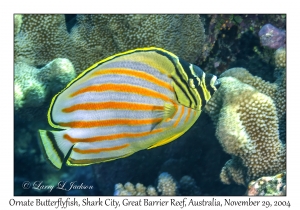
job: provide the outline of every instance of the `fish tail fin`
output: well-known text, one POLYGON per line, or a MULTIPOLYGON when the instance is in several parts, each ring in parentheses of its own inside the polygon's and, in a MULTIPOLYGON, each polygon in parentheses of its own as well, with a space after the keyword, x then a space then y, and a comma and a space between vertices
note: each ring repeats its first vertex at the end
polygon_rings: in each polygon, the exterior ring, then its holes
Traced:
POLYGON ((63 137, 64 132, 60 131, 55 131, 39 130, 39 134, 43 150, 51 164, 58 169, 61 169, 64 159, 72 147, 73 145, 72 143, 65 139, 63 137))

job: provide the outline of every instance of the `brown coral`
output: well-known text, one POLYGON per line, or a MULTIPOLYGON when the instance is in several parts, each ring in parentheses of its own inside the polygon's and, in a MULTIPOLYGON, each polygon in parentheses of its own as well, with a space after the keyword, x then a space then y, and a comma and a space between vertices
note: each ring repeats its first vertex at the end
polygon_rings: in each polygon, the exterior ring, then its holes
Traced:
POLYGON ((286 68, 286 51, 285 47, 281 47, 277 49, 274 54, 275 64, 277 68, 286 68))
POLYGON ((22 60, 35 66, 42 66, 54 59, 58 57, 68 58, 74 64, 77 74, 90 66, 94 63, 108 56, 134 48, 154 46, 164 48, 176 54, 189 62, 195 62, 199 55, 204 41, 204 29, 201 21, 199 15, 77 15, 77 24, 74 26, 69 35, 66 25, 65 16, 58 14, 43 15, 31 14, 25 14, 22 19, 22 24, 18 34, 15 37, 15 60, 18 61, 22 60))
POLYGON ((148 195, 149 196, 157 196, 159 192, 161 196, 162 195, 173 195, 173 196, 177 194, 177 185, 175 181, 172 176, 168 173, 164 172, 159 175, 158 180, 157 190, 152 186, 151 185, 146 188, 143 184, 137 183, 135 187, 132 183, 128 182, 123 185, 120 183, 116 184, 115 187, 114 195, 119 195, 117 196, 123 195, 144 196, 148 195))
POLYGON ((198 15, 77 15, 78 24, 73 29, 71 33, 72 40, 76 46, 74 49, 77 54, 84 54, 89 55, 82 59, 74 59, 74 65, 87 67, 97 61, 101 59, 116 53, 140 47, 145 47, 154 46, 164 48, 174 53, 190 62, 195 62, 200 52, 204 39, 204 31, 203 26, 198 15))
POLYGON ((22 24, 18 33, 15 37, 15 48, 14 58, 16 63, 21 61, 33 66, 36 67, 44 66, 51 61, 57 58, 68 58, 72 61, 69 56, 71 48, 68 40, 69 36, 66 27, 64 15, 42 14, 39 15, 35 14, 27 14, 22 16, 22 24))
MULTIPOLYGON (((96 62, 111 55, 134 48, 154 46, 164 48, 174 53, 190 62, 195 62, 200 53, 204 38, 204 29, 201 21, 199 15, 77 15, 77 22, 70 32, 68 32, 65 16, 61 14, 26 14, 24 15, 15 15, 15 37, 14 60, 17 67, 24 66, 29 66, 33 69, 39 69, 47 64, 57 58, 62 58, 69 59, 74 67, 77 75, 96 62)), ((19 84, 24 84, 29 81, 20 81, 15 87, 15 96, 17 100, 16 107, 20 110, 24 104, 22 100, 26 98, 26 101, 35 101, 35 95, 29 94, 31 91, 23 91, 19 84)), ((48 87, 38 87, 41 101, 44 101, 44 92, 50 92, 48 87)), ((25 78, 23 71, 29 68, 19 69, 15 73, 15 78, 25 78)), ((31 77, 36 78, 37 71, 32 71, 31 77)), ((36 108, 44 103, 33 103, 36 108)), ((63 77, 66 75, 61 75, 58 71, 56 77, 63 77)))
POLYGON ((273 175, 285 170, 285 146, 279 138, 278 116, 276 107, 272 98, 263 93, 269 94, 275 98, 275 91, 277 86, 263 81, 260 78, 254 77, 245 70, 240 70, 234 69, 224 73, 222 76, 226 76, 235 74, 234 75, 243 81, 230 77, 225 77, 221 78, 221 86, 206 106, 206 110, 212 118, 217 126, 216 135, 218 139, 223 147, 224 151, 232 155, 233 159, 227 162, 223 168, 221 174, 221 180, 228 185, 232 180, 239 184, 245 184, 252 180, 267 175, 273 175), (250 74, 246 77, 241 75, 250 74), (242 83, 247 82, 248 84, 242 83), (253 86, 247 85, 252 84, 253 86))
POLYGON ((260 77, 254 76, 247 71, 246 69, 242 68, 231 68, 224 72, 221 76, 224 77, 233 77, 244 83, 245 83, 255 88, 260 92, 270 97, 274 102, 276 106, 278 120, 280 121, 285 120, 286 106, 286 70, 284 69, 277 69, 276 76, 277 76, 277 80, 273 83, 268 82, 261 79, 260 77))

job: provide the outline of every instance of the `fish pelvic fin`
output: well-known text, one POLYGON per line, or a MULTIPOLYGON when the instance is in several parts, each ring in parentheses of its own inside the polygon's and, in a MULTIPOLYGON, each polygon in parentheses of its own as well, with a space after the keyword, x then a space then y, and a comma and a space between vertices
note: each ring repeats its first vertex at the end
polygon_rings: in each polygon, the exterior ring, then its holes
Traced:
POLYGON ((46 157, 53 166, 58 169, 61 169, 64 159, 70 150, 72 148, 73 144, 67 140, 63 138, 63 132, 61 131, 55 131, 39 130, 39 134, 41 142, 42 147, 46 157))

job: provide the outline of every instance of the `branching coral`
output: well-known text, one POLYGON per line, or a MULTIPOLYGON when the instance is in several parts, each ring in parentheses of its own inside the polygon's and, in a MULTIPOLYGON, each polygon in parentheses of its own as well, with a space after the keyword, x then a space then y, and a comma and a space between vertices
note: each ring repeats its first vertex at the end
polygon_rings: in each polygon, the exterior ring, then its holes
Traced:
POLYGON ((143 184, 137 183, 135 187, 131 182, 127 182, 124 186, 120 183, 116 184, 115 187, 114 195, 133 195, 140 196, 138 195, 144 196, 146 195, 151 196, 157 196, 158 194, 163 195, 176 195, 177 191, 177 186, 175 181, 172 176, 168 173, 164 172, 159 175, 158 180, 157 190, 152 186, 151 185, 146 188, 143 184))
POLYGON ((157 188, 159 193, 160 191, 161 195, 165 195, 172 196, 176 195, 176 192, 177 188, 176 183, 170 174, 169 174, 165 172, 159 175, 158 181, 158 185, 157 188))
POLYGON ((134 186, 132 183, 128 182, 123 185, 123 184, 119 183, 115 185, 115 188, 114 195, 123 196, 121 195, 129 196, 127 195, 140 196, 138 195, 145 196, 155 196, 160 195, 164 196, 187 195, 191 196, 192 195, 201 195, 200 189, 196 184, 195 180, 191 177, 186 175, 181 178, 179 183, 175 181, 173 177, 168 173, 164 172, 159 175, 158 180, 157 186, 156 188, 150 185, 146 187, 142 184, 138 183, 134 186))
POLYGON ((134 186, 132 183, 128 182, 123 185, 120 183, 116 184, 115 187, 114 195, 119 196, 147 196, 145 195, 152 196, 156 196, 158 195, 156 189, 153 187, 151 185, 146 188, 143 184, 138 183, 134 186))
POLYGON ((227 162, 223 168, 220 176, 222 181, 227 184, 230 184, 232 180, 238 184, 246 185, 250 180, 258 178, 262 176, 272 175, 284 171, 286 166, 285 150, 285 146, 279 138, 278 114, 280 109, 275 106, 276 101, 285 101, 284 97, 276 95, 279 85, 266 82, 259 78, 251 75, 247 70, 240 68, 235 68, 224 72, 221 76, 221 86, 206 106, 206 110, 216 124, 216 135, 222 146, 224 151, 232 155, 232 159, 227 162))

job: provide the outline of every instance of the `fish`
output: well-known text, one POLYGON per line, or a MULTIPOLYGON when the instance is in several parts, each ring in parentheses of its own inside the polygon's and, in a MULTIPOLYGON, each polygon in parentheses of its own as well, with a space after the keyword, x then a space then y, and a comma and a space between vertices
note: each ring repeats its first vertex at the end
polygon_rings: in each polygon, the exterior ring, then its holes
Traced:
POLYGON ((38 130, 43 150, 46 157, 55 168, 60 169, 64 163, 69 166, 82 166, 114 160, 126 157, 144 149, 149 149, 164 145, 176 139, 185 133, 195 123, 205 105, 221 84, 215 75, 206 73, 199 67, 185 61, 174 54, 164 49, 155 47, 148 47, 135 49, 113 55, 94 64, 85 70, 73 80, 61 91, 53 97, 47 115, 48 121, 53 130, 38 130))

